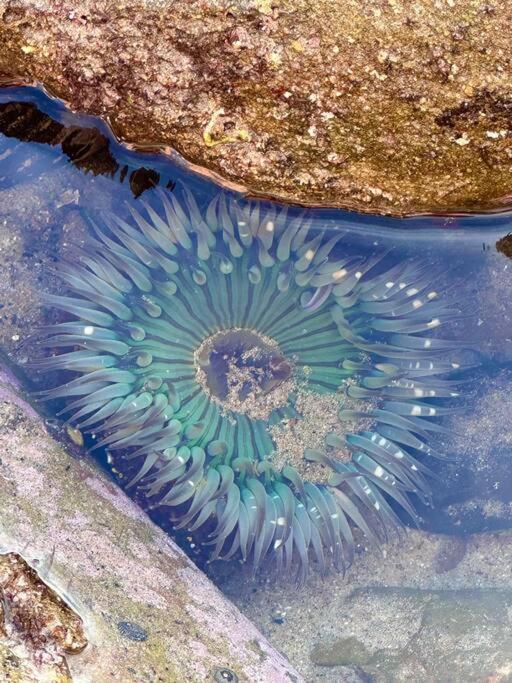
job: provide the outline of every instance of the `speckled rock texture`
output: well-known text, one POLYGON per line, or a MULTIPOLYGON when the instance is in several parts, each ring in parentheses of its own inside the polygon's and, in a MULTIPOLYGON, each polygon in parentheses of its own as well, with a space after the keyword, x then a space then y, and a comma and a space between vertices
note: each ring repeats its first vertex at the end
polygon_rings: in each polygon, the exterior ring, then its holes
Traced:
MULTIPOLYGON (((219 681, 299 683, 302 679, 268 643, 251 623, 237 611, 159 528, 104 475, 87 460, 74 458, 50 436, 44 424, 13 388, 14 377, 0 368, 0 553, 19 553, 82 619, 87 645, 83 651, 67 658, 72 681, 101 683, 109 681, 165 683, 219 681)), ((2 588, 13 593, 15 582, 2 574, 2 588)))
POLYGON ((45 681, 56 683, 73 683, 66 657, 81 652, 88 644, 82 620, 18 553, 0 553, 0 680, 9 682, 30 683, 45 681))
POLYGON ((291 0, 126 0, 113 3, 108 0, 0 0, 0 70, 8 80, 40 81, 74 109, 107 117, 118 137, 136 145, 158 144, 178 152, 191 164, 249 191, 301 203, 332 205, 393 214, 495 209, 509 203, 512 160, 512 72, 510 68, 512 3, 483 0, 291 0))

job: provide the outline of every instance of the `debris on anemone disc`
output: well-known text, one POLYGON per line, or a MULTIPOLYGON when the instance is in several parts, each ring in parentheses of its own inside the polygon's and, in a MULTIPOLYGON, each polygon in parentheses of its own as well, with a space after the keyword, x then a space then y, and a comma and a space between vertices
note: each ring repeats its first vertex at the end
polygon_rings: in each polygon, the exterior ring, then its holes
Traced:
POLYGON ((36 362, 42 371, 72 371, 71 381, 45 392, 45 399, 65 399, 69 423, 96 436, 97 446, 106 448, 117 470, 133 473, 127 485, 141 491, 152 506, 165 510, 174 526, 201 535, 213 559, 237 556, 257 568, 272 557, 281 571, 296 568, 298 583, 304 583, 312 559, 324 572, 329 564, 343 571, 355 556, 354 528, 360 529, 371 543, 381 543, 402 526, 395 510, 400 505, 416 520, 411 493, 429 501, 428 469, 421 462, 424 455, 436 455, 429 443, 430 435, 446 431, 434 419, 451 411, 445 400, 458 395, 447 375, 457 367, 449 355, 458 345, 431 332, 457 315, 432 289, 430 267, 410 261, 386 265, 382 256, 363 259, 342 246, 342 234, 316 230, 303 216, 289 218, 286 208, 263 209, 259 204, 239 204, 219 194, 203 212, 186 189, 183 202, 159 190, 160 210, 139 199, 140 212, 129 205, 130 219, 107 214, 72 262, 62 263, 58 270, 72 294, 48 296, 47 304, 67 314, 70 320, 46 327, 44 344, 56 354, 36 362), (314 408, 319 416, 311 430, 304 421, 314 408), (328 417, 322 419, 321 406, 329 405, 328 417))

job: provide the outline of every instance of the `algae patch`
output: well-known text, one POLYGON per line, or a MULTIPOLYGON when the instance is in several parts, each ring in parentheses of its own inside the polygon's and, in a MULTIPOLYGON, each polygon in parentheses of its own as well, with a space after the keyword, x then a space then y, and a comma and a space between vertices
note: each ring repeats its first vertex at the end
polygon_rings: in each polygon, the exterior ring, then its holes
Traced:
POLYGON ((0 554, 0 677, 5 681, 28 683, 46 680, 56 683, 70 683, 72 679, 65 656, 80 653, 88 643, 81 618, 47 585, 33 568, 17 553, 0 554))

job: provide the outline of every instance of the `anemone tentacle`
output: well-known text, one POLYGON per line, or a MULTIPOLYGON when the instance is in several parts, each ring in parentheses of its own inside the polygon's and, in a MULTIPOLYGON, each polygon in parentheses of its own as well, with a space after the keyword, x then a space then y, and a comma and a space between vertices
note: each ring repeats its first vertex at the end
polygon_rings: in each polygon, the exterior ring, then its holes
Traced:
POLYGON ((166 508, 176 527, 207 531, 211 559, 238 555, 258 568, 271 556, 280 568, 297 567, 299 583, 305 581, 312 556, 324 572, 330 562, 343 571, 355 553, 354 527, 360 528, 370 542, 380 543, 401 526, 392 501, 417 519, 410 494, 429 500, 428 469, 420 462, 423 455, 438 455, 430 443, 431 434, 443 435, 445 429, 434 420, 450 411, 445 402, 459 394, 449 374, 459 366, 447 359, 459 344, 439 337, 436 330, 459 313, 432 288, 429 268, 410 261, 386 267, 381 256, 363 259, 343 247, 343 235, 314 230, 304 217, 290 218, 286 209, 264 209, 256 204, 240 205, 220 194, 203 212, 185 189, 183 203, 159 190, 161 210, 139 200, 141 211, 129 206, 130 218, 106 215, 71 262, 62 264, 58 270, 70 294, 48 296, 47 304, 65 313, 69 320, 46 327, 44 345, 58 352, 37 362, 39 370, 70 370, 71 380, 44 393, 47 399, 66 399, 65 413, 72 424, 97 436, 97 447, 105 447, 120 470, 123 464, 138 463, 128 486, 141 488, 153 507, 166 508), (303 393, 313 402, 326 395, 340 400, 336 429, 327 429, 323 445, 304 448, 300 460, 279 456, 275 430, 304 419, 303 393))

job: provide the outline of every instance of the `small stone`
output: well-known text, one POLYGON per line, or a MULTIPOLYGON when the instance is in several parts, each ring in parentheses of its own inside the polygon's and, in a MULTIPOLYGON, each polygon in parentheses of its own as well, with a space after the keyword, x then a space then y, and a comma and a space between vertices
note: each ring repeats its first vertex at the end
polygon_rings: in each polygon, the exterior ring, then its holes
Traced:
POLYGON ((130 640, 138 642, 143 642, 147 640, 148 636, 146 629, 137 624, 133 622, 125 621, 120 621, 117 625, 119 631, 122 636, 130 640))
POLYGON ((72 204, 78 205, 80 197, 79 189, 71 189, 69 188, 61 193, 56 202, 56 207, 59 208, 72 204))
POLYGON ((434 571, 438 574, 447 572, 457 567, 464 557, 466 553, 467 544, 465 538, 461 537, 453 537, 442 541, 441 545, 434 559, 433 564, 434 571))
POLYGON ((217 683, 238 683, 239 680, 237 675, 231 669, 225 668, 216 669, 213 673, 213 680, 217 683))
POLYGON ((272 621, 275 623, 280 625, 284 623, 286 614, 286 612, 280 608, 275 607, 272 611, 272 621))
POLYGON ((78 446, 83 446, 84 442, 83 436, 80 430, 72 427, 68 425, 66 428, 66 432, 69 437, 74 444, 78 446))
POLYGON ((338 638, 330 642, 321 642, 316 644, 313 648, 310 655, 311 660, 317 665, 331 667, 343 665, 364 665, 370 660, 371 656, 364 644, 355 637, 349 637, 345 638, 338 638))

